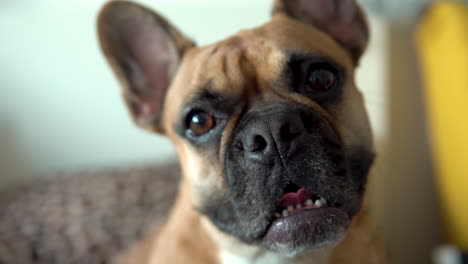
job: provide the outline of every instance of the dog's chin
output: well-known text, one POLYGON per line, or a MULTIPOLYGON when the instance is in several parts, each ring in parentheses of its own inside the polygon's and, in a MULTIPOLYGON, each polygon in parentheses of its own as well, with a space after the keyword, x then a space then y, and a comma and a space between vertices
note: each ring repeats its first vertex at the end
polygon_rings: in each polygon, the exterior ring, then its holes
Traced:
POLYGON ((283 217, 277 219, 272 222, 262 239, 262 245, 268 249, 288 257, 296 257, 304 255, 312 251, 336 246, 344 238, 351 223, 351 217, 344 211, 338 208, 330 207, 325 207, 321 208, 304 209, 299 212, 283 217))
POLYGON ((341 201, 346 200, 346 203, 328 200, 293 183, 289 183, 276 207, 275 218, 267 228, 261 240, 264 247, 290 257, 303 255, 310 251, 326 248, 334 247, 343 239, 351 223, 352 216, 356 209, 352 210, 349 208, 357 208, 357 203, 358 199, 353 198, 353 195, 347 195, 345 199, 340 199, 341 201))
POLYGON ((351 224, 353 216, 360 210, 362 196, 348 190, 336 190, 332 188, 329 192, 323 191, 320 196, 293 183, 288 183, 281 194, 273 195, 279 197, 270 201, 255 197, 250 199, 242 199, 236 203, 225 194, 223 198, 217 199, 206 199, 204 206, 200 208, 202 213, 208 216, 213 223, 221 230, 247 244, 258 246, 287 257, 300 257, 321 249, 333 248, 344 239, 351 224), (256 206, 252 206, 252 200, 258 199, 256 206))

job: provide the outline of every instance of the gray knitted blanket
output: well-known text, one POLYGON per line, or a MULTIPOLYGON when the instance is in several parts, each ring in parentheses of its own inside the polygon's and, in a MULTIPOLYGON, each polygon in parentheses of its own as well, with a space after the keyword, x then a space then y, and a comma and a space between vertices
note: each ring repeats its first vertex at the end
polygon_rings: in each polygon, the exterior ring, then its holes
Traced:
POLYGON ((110 263, 112 258, 142 237, 151 227, 162 223, 166 217, 175 197, 180 176, 180 169, 174 165, 155 168, 124 170, 105 173, 90 173, 49 179, 12 190, 0 194, 0 264, 70 264, 75 263, 98 264, 110 263))

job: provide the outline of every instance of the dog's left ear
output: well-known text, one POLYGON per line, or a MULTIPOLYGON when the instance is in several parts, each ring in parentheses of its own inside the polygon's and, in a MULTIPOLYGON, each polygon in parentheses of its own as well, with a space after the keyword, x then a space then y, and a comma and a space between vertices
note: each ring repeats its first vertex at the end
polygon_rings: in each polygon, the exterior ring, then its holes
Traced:
POLYGON ((182 59, 187 50, 194 46, 193 42, 182 34, 177 29, 161 16, 147 8, 135 3, 126 1, 111 1, 104 6, 98 17, 98 34, 102 49, 123 87, 123 95, 134 121, 139 126, 154 132, 163 133, 162 122, 162 114, 166 93, 182 59))
POLYGON ((327 33, 347 50, 356 65, 367 45, 369 35, 369 31, 365 16, 355 0, 275 0, 273 14, 284 14, 316 27, 327 33))

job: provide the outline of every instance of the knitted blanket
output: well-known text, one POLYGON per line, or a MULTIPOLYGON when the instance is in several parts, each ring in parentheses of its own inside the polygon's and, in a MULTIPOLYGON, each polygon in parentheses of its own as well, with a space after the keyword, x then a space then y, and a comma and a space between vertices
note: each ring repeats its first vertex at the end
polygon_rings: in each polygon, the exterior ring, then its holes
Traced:
POLYGON ((175 199, 180 175, 179 167, 171 165, 156 168, 136 169, 63 176, 29 184, 0 194, 0 264, 69 264, 76 263, 97 264, 110 263, 112 258, 141 238, 151 227, 163 223, 175 199))

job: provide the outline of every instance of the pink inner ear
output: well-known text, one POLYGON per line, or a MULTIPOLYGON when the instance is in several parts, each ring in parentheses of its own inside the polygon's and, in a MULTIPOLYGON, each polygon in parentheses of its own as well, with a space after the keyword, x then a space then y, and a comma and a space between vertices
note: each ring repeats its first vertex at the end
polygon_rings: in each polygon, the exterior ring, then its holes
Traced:
MULTIPOLYGON (((329 34, 342 45, 354 52, 361 52, 365 47, 368 37, 368 30, 364 19, 357 5, 354 0, 297 0, 296 4, 293 7, 293 12, 301 19, 305 22, 316 25, 316 26, 329 34)), ((284 0, 287 1, 295 1, 293 0, 284 0)))
POLYGON ((133 91, 139 100, 138 104, 134 105, 134 111, 139 117, 145 120, 153 120, 161 111, 163 100, 173 74, 171 70, 178 64, 179 58, 174 46, 171 45, 170 39, 165 31, 159 27, 148 25, 140 25, 140 27, 136 27, 136 31, 132 32, 132 39, 129 39, 131 51, 140 73, 135 73, 132 87, 133 91))

